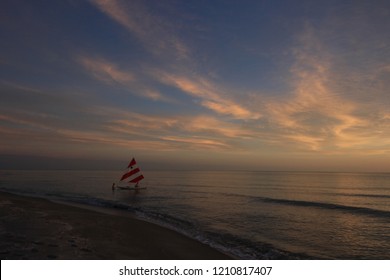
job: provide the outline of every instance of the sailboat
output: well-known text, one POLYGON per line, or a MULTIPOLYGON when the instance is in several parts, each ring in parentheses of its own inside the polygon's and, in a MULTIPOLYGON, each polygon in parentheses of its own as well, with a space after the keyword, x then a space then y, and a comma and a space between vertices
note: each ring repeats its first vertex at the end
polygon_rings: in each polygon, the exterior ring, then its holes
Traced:
MULTIPOLYGON (((129 164, 128 163, 127 169, 120 179, 120 183, 119 184, 127 182, 127 185, 117 185, 116 188, 124 190, 133 190, 146 189, 146 187, 140 187, 139 182, 144 179, 144 177, 141 172, 134 157, 132 159, 129 164)), ((115 189, 115 182, 113 185, 113 189, 115 189)))

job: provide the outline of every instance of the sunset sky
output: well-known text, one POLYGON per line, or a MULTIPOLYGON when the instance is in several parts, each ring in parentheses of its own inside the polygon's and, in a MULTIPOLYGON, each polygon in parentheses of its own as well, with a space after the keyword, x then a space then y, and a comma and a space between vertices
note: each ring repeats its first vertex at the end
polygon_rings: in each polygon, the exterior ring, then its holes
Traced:
POLYGON ((166 168, 198 168, 256 170, 390 171, 390 1, 355 1, 197 0, 136 1, 114 0, 73 0, 53 1, 5 0, 0 5, 0 156, 22 161, 27 158, 68 160, 79 159, 85 163, 119 161, 127 162, 134 154, 141 165, 166 168))

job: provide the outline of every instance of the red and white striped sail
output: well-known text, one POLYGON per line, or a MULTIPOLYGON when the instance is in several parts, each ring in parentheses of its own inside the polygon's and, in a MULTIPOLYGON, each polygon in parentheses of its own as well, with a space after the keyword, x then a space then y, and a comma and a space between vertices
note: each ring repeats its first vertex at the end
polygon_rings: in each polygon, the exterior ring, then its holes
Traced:
POLYGON ((128 181, 129 183, 133 183, 138 184, 138 182, 145 178, 144 177, 141 172, 137 165, 137 164, 134 158, 132 158, 132 159, 128 165, 128 169, 127 170, 123 175, 120 180, 121 181, 128 181))

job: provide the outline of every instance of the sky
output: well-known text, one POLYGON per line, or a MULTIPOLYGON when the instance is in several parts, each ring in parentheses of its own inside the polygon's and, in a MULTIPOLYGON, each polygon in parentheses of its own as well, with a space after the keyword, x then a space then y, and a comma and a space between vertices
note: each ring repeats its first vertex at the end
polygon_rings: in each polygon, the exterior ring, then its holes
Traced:
POLYGON ((5 168, 14 166, 24 168, 38 166, 75 167, 114 166, 113 162, 127 162, 132 156, 149 168, 176 169, 331 171, 345 171, 390 172, 390 1, 355 1, 209 0, 153 0, 70 0, 54 1, 4 0, 0 5, 0 167, 5 168))

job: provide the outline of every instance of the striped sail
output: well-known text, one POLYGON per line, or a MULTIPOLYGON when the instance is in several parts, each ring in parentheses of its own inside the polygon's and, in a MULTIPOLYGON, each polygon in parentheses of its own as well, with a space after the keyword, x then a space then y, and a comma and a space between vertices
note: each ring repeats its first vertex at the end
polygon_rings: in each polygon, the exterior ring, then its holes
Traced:
POLYGON ((121 182, 124 181, 128 181, 129 183, 133 183, 138 184, 138 182, 145 178, 144 177, 141 172, 134 158, 132 158, 132 159, 128 165, 127 170, 122 176, 120 180, 121 182))

